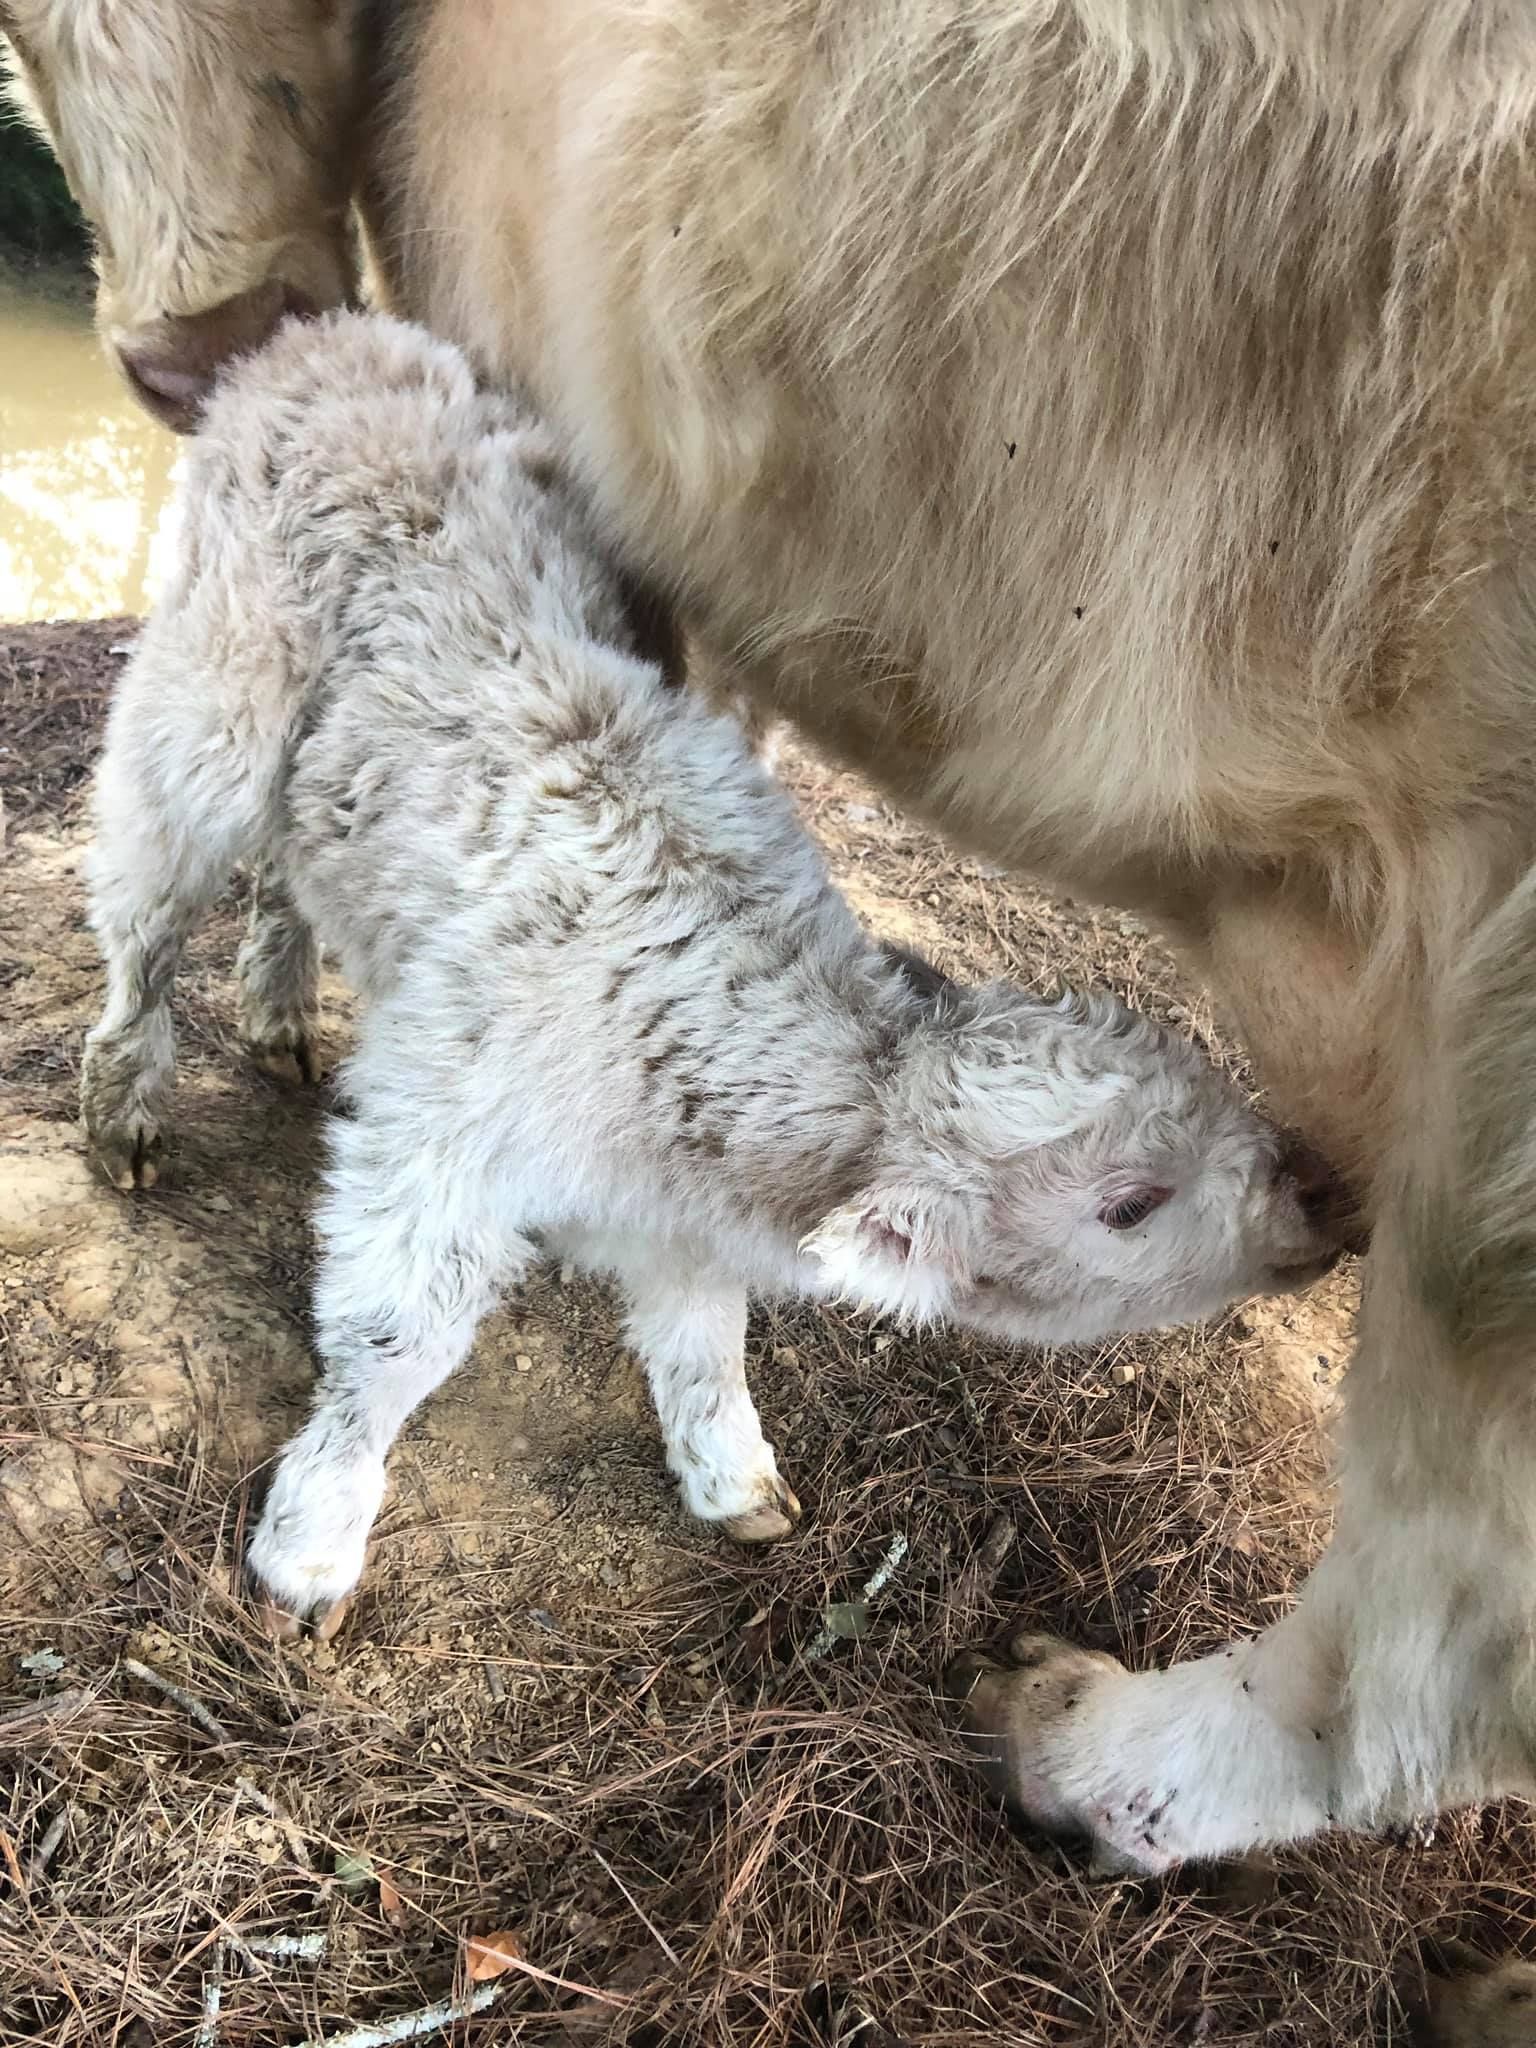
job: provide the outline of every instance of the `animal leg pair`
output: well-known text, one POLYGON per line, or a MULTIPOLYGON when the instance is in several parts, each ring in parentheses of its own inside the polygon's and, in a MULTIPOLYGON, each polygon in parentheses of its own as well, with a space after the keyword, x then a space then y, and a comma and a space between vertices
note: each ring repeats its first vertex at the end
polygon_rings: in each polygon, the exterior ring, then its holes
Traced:
MULTIPOLYGON (((503 1284, 522 1276, 538 1253, 530 1237, 487 1226, 496 1213, 493 1189, 478 1185, 466 1161, 430 1151, 409 1105, 397 1113, 362 1080, 362 1115, 337 1124, 329 1194, 317 1221, 323 1255, 315 1292, 316 1347, 323 1371, 310 1418, 281 1454, 248 1554, 271 1627, 290 1634, 310 1615, 325 1633, 335 1626, 363 1570, 368 1534, 384 1496, 386 1454, 407 1417, 466 1357, 479 1322, 503 1284)), ((780 1477, 745 1385, 742 1356, 746 1305, 741 1289, 673 1244, 643 1245, 567 1234, 558 1247, 617 1274, 627 1299, 629 1335, 646 1366, 667 1449, 688 1509, 741 1541, 758 1543, 787 1533, 799 1508, 780 1477)), ((398 1060, 408 1023, 381 1010, 371 1020, 398 1060)))
MULTIPOLYGON (((107 963, 108 995, 103 1017, 87 1036, 82 1064, 81 1113, 94 1156, 117 1187, 152 1187, 160 1176, 175 1076, 175 1051, 170 999, 182 948, 197 920, 225 887, 235 866, 261 843, 261 793, 254 778, 192 780, 178 789, 176 819, 155 803, 155 792, 126 765, 135 755, 131 730, 109 747, 97 789, 98 830, 89 863, 92 923, 107 963)), ((254 1059, 270 1070, 294 1079, 317 1079, 318 957, 315 943, 273 864, 257 861, 247 937, 238 957, 242 1035, 254 1059)), ((119 706, 118 721, 128 727, 139 699, 131 696, 119 706)))

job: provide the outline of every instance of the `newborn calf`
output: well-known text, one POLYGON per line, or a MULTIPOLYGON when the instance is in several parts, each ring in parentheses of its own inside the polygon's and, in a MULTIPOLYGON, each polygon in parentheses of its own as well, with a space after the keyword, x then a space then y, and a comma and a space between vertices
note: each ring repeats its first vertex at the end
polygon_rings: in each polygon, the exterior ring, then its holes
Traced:
POLYGON ((790 799, 755 759, 741 731, 640 658, 619 580, 557 473, 548 436, 516 400, 478 392, 459 354, 394 321, 345 315, 287 330, 230 374, 190 455, 180 571, 135 649, 116 697, 98 787, 91 909, 111 978, 106 1015, 88 1039, 81 1100, 93 1149, 119 1186, 154 1181, 175 1065, 167 999, 182 938, 240 859, 257 864, 258 902, 240 964, 245 1035, 268 1065, 312 1072, 317 937, 367 1001, 321 1210, 314 1328, 323 1370, 311 1418, 282 1453, 248 1561, 285 1623, 332 1616, 359 1576, 392 1441, 410 1411, 463 1359, 496 1292, 544 1252, 617 1277, 687 1507, 746 1542, 784 1535, 797 1511, 744 1383, 747 1290, 853 1296, 905 1317, 951 1317, 1000 1338, 1064 1342, 1202 1316, 1252 1292, 1305 1283, 1334 1249, 1272 1132, 1187 1045, 1102 996, 1041 1003, 1004 986, 962 990, 870 941, 833 887, 790 799))

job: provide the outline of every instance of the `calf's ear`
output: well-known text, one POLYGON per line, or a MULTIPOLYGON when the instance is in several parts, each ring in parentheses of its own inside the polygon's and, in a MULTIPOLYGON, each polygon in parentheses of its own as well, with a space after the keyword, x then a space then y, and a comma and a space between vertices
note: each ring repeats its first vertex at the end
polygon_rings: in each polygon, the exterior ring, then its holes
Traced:
POLYGON ((801 1251, 819 1266, 825 1279, 838 1293, 919 1317, 936 1311, 944 1294, 968 1277, 970 1262, 965 1210, 957 1199, 940 1191, 888 1186, 866 1192, 831 1213, 802 1240, 801 1251))

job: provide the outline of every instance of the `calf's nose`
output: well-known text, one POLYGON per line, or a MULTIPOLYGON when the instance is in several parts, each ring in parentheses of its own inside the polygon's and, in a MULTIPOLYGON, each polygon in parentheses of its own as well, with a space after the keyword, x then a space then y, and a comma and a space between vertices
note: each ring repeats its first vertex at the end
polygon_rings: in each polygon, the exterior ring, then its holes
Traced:
POLYGON ((311 316, 316 309, 306 296, 274 279, 195 314, 170 316, 117 347, 118 358, 134 395, 152 416, 179 433, 193 433, 220 368, 233 357, 259 349, 286 315, 311 316))

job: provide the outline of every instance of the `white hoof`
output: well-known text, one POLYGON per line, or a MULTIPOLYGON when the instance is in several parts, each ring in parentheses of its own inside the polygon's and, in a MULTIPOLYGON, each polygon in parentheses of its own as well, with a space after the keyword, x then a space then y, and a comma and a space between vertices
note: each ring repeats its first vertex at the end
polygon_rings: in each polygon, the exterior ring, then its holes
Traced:
POLYGON ((368 1535, 384 1496, 385 1470, 382 1459, 358 1456, 344 1461, 315 1454, 302 1432, 284 1452, 246 1554, 246 1566, 258 1588, 264 1621, 274 1634, 295 1634, 299 1624, 316 1616, 322 1635, 334 1633, 364 1569, 368 1535))
POLYGON ((800 1502, 775 1468, 743 1480, 717 1480, 707 1491, 691 1489, 686 1478, 683 1485, 685 1502, 698 1518, 720 1528, 724 1534, 741 1543, 758 1544, 779 1540, 791 1533, 801 1514, 800 1502))

